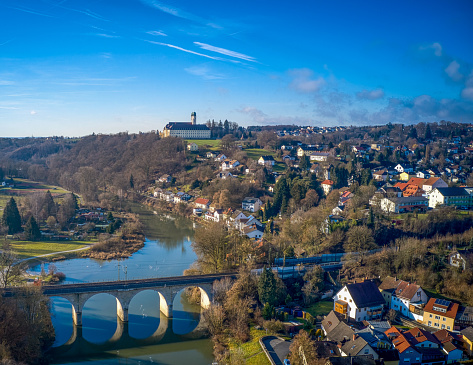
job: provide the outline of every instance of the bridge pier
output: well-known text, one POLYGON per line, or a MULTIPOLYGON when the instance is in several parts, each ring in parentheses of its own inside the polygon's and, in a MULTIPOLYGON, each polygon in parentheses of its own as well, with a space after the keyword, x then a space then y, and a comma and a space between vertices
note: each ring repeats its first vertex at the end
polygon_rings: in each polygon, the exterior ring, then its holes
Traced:
POLYGON ((128 322, 128 308, 123 308, 119 303, 117 298, 117 315, 119 319, 123 322, 128 322))
POLYGON ((172 318, 173 316, 173 310, 172 312, 173 304, 173 295, 172 290, 168 289, 157 292, 159 295, 160 307, 160 311, 168 318, 172 318))
POLYGON ((82 326, 82 312, 76 311, 76 310, 73 305, 72 317, 73 315, 73 321, 76 326, 82 326))

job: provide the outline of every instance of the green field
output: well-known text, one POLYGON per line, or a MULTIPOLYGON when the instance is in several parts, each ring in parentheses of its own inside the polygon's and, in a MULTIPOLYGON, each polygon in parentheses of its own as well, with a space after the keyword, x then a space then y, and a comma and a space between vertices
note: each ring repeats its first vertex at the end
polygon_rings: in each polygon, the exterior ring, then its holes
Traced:
POLYGON ((333 308, 333 301, 323 300, 322 300, 310 306, 306 311, 310 313, 313 317, 327 315, 333 308))
POLYGON ((18 256, 20 259, 24 259, 46 254, 50 254, 58 252, 74 250, 88 246, 93 243, 90 241, 40 241, 36 242, 28 241, 11 241, 11 245, 13 250, 18 256))
POLYGON ((275 152, 263 149, 258 149, 254 148, 252 149, 244 149, 244 152, 246 152, 249 158, 253 159, 254 160, 258 160, 261 156, 266 155, 272 156, 274 159, 274 157, 276 153, 275 152))
POLYGON ((25 197, 31 194, 38 192, 45 192, 49 190, 54 198, 57 200, 61 200, 64 195, 68 193, 68 191, 56 186, 44 184, 37 182, 25 179, 15 178, 13 187, 4 187, 0 188, 0 210, 3 210, 6 204, 10 199, 13 196, 17 204, 25 197))
POLYGON ((206 140, 198 139, 190 139, 185 141, 189 144, 192 143, 198 144, 199 148, 200 149, 218 150, 220 147, 220 140, 218 139, 204 139, 206 140))

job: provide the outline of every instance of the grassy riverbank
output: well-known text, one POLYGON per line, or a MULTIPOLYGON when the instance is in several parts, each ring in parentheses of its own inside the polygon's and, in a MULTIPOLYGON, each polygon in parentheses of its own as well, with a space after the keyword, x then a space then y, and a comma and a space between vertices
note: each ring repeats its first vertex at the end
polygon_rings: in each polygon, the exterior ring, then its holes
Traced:
POLYGON ((95 242, 92 241, 11 241, 11 246, 14 252, 18 255, 19 259, 27 259, 38 256, 45 255, 52 255, 60 254, 65 251, 70 251, 80 249, 85 247, 90 246, 95 242))
POLYGON ((236 342, 230 342, 230 351, 234 353, 240 350, 245 360, 245 364, 250 365, 271 365, 259 342, 260 338, 267 335, 265 330, 258 330, 253 327, 250 330, 250 339, 248 342, 241 344, 236 342))

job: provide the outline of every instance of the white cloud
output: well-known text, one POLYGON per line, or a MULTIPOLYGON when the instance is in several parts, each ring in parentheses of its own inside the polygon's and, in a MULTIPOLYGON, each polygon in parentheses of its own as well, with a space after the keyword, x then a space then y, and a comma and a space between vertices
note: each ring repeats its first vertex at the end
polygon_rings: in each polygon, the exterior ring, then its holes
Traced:
POLYGON ((103 33, 97 33, 94 35, 106 38, 119 38, 119 36, 112 35, 103 33))
POLYGON ((145 33, 156 36, 166 36, 168 35, 161 31, 149 31, 145 33))
POLYGON ((472 71, 469 76, 467 80, 466 79, 465 87, 462 91, 461 94, 462 98, 472 101, 473 101, 473 71, 472 71))
POLYGON ((384 97, 384 90, 380 88, 369 91, 370 90, 363 90, 360 92, 356 93, 357 98, 367 100, 376 100, 384 97))
POLYGON ((145 40, 146 42, 154 44, 168 47, 196 55, 207 58, 217 60, 223 60, 222 58, 216 57, 211 56, 196 52, 180 47, 170 44, 152 41, 145 40))
POLYGON ((441 44, 437 42, 435 42, 431 44, 426 46, 422 46, 421 45, 420 50, 424 50, 433 49, 434 51, 434 55, 438 57, 441 57, 443 52, 441 44))
POLYGON ((460 81, 462 78, 463 80, 464 75, 459 72, 460 66, 460 64, 456 61, 454 60, 449 64, 445 70, 445 71, 450 78, 455 81, 460 81))
POLYGON ((214 46, 199 42, 194 42, 194 45, 195 44, 201 48, 206 50, 218 53, 232 57, 252 62, 256 62, 255 58, 241 53, 214 46))
POLYGON ((193 75, 201 77, 205 80, 216 80, 223 79, 226 77, 222 74, 221 74, 214 72, 208 67, 204 65, 200 66, 195 66, 187 68, 185 68, 185 71, 193 75))
POLYGON ((313 77, 313 71, 307 68, 300 69, 294 69, 289 71, 289 75, 293 78, 289 86, 293 89, 299 92, 304 93, 311 93, 319 91, 326 83, 325 79, 322 77, 315 79, 313 77))
POLYGON ((38 113, 34 110, 31 110, 30 113, 31 115, 35 115, 38 113))

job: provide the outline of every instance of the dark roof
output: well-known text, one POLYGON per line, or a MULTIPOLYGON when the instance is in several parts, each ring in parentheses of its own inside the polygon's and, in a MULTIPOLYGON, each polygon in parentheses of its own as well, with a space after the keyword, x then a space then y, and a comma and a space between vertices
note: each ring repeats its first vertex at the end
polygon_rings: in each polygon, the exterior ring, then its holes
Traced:
POLYGON ((327 335, 327 339, 328 338, 333 341, 340 342, 348 341, 352 338, 355 333, 348 325, 343 322, 339 322, 337 326, 330 331, 327 335))
POLYGON ((444 196, 469 196, 468 192, 463 188, 458 188, 453 187, 449 188, 437 188, 438 191, 444 196))
POLYGON ((209 129, 206 125, 200 124, 193 125, 192 123, 186 122, 171 122, 166 125, 165 129, 178 130, 209 130, 209 129))
POLYGON ((473 341, 473 327, 471 326, 466 328, 461 331, 460 331, 463 336, 471 341, 473 341))
POLYGON ((396 280, 396 278, 389 276, 387 276, 383 281, 378 288, 382 290, 393 292, 398 286, 401 281, 402 280, 396 280))
POLYGON ((357 307, 357 308, 361 308, 378 305, 384 305, 385 303, 384 299, 382 295, 373 281, 368 280, 360 283, 351 284, 347 284, 346 286, 351 296, 357 307))
POLYGON ((356 336, 356 338, 349 341, 345 343, 342 347, 342 351, 349 356, 354 356, 360 353, 363 349, 368 343, 364 338, 360 336, 356 336))
POLYGON ((334 357, 330 357, 327 361, 326 363, 329 363, 333 365, 375 365, 376 363, 373 357, 373 355, 362 355, 358 356, 352 356, 334 357))
POLYGON ((322 326, 326 333, 328 333, 332 331, 340 322, 343 316, 337 313, 332 310, 322 321, 322 326))
POLYGON ((315 341, 314 344, 316 352, 320 358, 327 358, 333 356, 339 356, 340 354, 338 347, 336 342, 330 341, 315 341))
POLYGON ((264 159, 262 160, 269 161, 274 161, 274 158, 270 155, 264 155, 260 157, 264 159))

